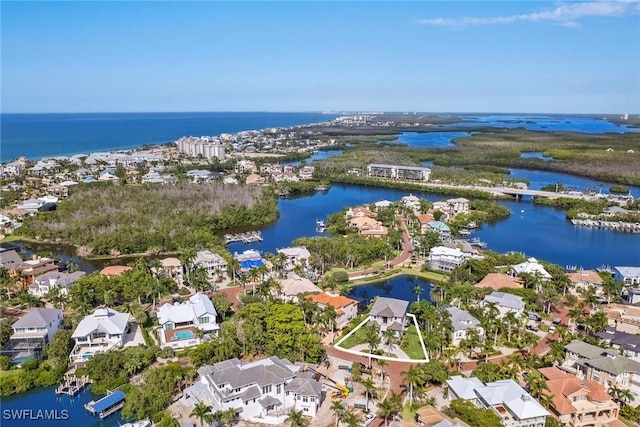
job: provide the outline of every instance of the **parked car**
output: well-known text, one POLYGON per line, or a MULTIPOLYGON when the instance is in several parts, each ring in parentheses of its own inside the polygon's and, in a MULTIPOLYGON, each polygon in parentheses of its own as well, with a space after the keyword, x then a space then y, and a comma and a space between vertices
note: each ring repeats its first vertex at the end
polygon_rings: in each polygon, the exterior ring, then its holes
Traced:
POLYGON ((532 325, 526 325, 525 329, 526 329, 533 332, 538 332, 539 330, 538 328, 532 325))
POLYGON ((538 314, 538 313, 533 312, 529 312, 528 315, 528 317, 530 320, 539 321, 541 320, 541 318, 538 314))
POLYGON ((364 427, 368 426, 376 417, 375 414, 371 413, 369 413, 364 417, 362 425, 364 427))

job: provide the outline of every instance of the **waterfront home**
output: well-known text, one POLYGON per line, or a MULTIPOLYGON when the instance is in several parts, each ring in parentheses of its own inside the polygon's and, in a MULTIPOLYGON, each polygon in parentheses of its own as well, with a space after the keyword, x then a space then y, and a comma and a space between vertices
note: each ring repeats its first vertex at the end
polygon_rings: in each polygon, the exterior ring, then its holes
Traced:
POLYGON ((110 308, 100 308, 95 310, 93 314, 84 317, 73 332, 72 337, 75 341, 75 345, 69 356, 71 363, 78 363, 85 362, 95 354, 109 351, 109 350, 121 347, 126 343, 127 337, 132 325, 132 316, 128 313, 121 313, 110 308))
POLYGON ((166 277, 173 279, 178 285, 182 285, 184 281, 184 270, 183 266, 181 262, 178 258, 172 257, 161 259, 160 273, 166 277))
POLYGON ((202 338, 199 333, 217 335, 219 331, 220 327, 217 321, 217 313, 210 299, 205 295, 201 293, 196 293, 190 297, 187 301, 181 303, 165 304, 158 309, 157 316, 160 326, 157 332, 160 340, 161 347, 184 348, 202 343, 202 338))
POLYGON ((633 334, 640 334, 640 307, 624 304, 612 303, 602 306, 602 308, 607 318, 609 326, 614 326, 617 331, 621 331, 633 334))
POLYGON ((349 208, 345 213, 345 217, 348 221, 353 218, 358 218, 362 217, 375 218, 377 213, 372 212, 368 207, 362 206, 357 206, 359 207, 349 208))
POLYGON ((46 345, 52 342, 55 334, 60 328, 62 322, 63 316, 62 310, 55 308, 32 308, 31 310, 11 325, 13 333, 10 337, 8 342, 0 353, 11 358, 14 364, 20 364, 25 361, 34 358, 39 358, 42 350, 46 345))
POLYGON ((445 241, 451 238, 451 231, 449 227, 445 223, 441 221, 433 221, 427 224, 427 226, 429 231, 437 232, 440 236, 443 241, 445 241))
POLYGON ((294 273, 288 273, 286 278, 280 280, 280 289, 275 290, 276 296, 286 301, 298 302, 299 300, 298 295, 301 294, 321 292, 321 289, 310 280, 305 277, 300 276, 294 273))
POLYGON ((430 223, 436 220, 435 219, 432 214, 428 213, 424 213, 426 214, 422 214, 416 215, 416 218, 420 227, 420 234, 425 234, 430 231, 432 231, 429 226, 429 222, 430 223))
POLYGON ((489 273, 479 282, 474 286, 481 288, 489 288, 498 291, 503 288, 516 289, 524 288, 523 287, 522 279, 501 273, 489 273))
POLYGON ((103 182, 108 182, 117 183, 119 182, 119 178, 115 175, 111 173, 107 172, 102 172, 98 178, 98 181, 103 182))
POLYGON ((358 316, 358 301, 352 299, 341 295, 335 295, 324 293, 318 293, 306 296, 308 297, 306 298, 316 303, 319 307, 323 309, 328 306, 332 307, 335 311, 336 315, 336 328, 341 329, 348 326, 350 320, 358 316))
POLYGON ((507 313, 512 312, 518 317, 522 316, 525 308, 525 304, 522 297, 507 293, 494 291, 483 299, 480 304, 481 307, 485 308, 492 304, 494 304, 498 311, 500 318, 504 317, 507 313))
POLYGON ((394 204, 390 201, 386 200, 381 200, 374 203, 373 204, 375 207, 377 212, 379 209, 383 209, 391 207, 394 204))
POLYGON ((122 275, 124 272, 132 270, 132 267, 128 266, 116 265, 112 266, 111 266, 103 268, 100 272, 101 275, 106 276, 117 276, 115 277, 122 275))
POLYGON ((209 278, 213 279, 218 272, 225 272, 227 269, 227 263, 225 259, 220 255, 212 252, 208 250, 203 250, 201 251, 197 251, 196 256, 192 264, 192 269, 203 268, 206 272, 209 278))
POLYGON ((508 427, 544 427, 546 418, 550 414, 543 406, 512 379, 500 380, 484 384, 475 377, 469 378, 455 376, 447 380, 449 400, 458 399, 463 399, 473 403, 480 408, 493 410, 500 418, 503 426, 508 427))
POLYGON ((547 281, 551 279, 551 276, 542 265, 538 261, 536 258, 531 257, 524 262, 510 267, 510 272, 513 276, 517 276, 521 274, 528 274, 539 277, 543 281, 547 281))
POLYGON ((234 253, 234 257, 239 261, 241 269, 244 271, 247 271, 253 268, 259 267, 265 264, 259 251, 251 249, 243 251, 242 253, 234 253))
POLYGON ((449 208, 449 213, 455 215, 460 214, 464 214, 469 212, 469 205, 470 201, 465 198, 455 198, 446 200, 449 208))
POLYGON ((468 424, 456 418, 452 419, 432 406, 424 406, 416 410, 415 420, 402 420, 402 427, 470 427, 468 424))
POLYGON ((469 331, 475 330, 481 341, 484 335, 484 330, 480 325, 480 321, 473 316, 467 311, 454 306, 448 306, 441 309, 448 312, 451 319, 453 329, 451 343, 455 346, 459 346, 460 342, 469 335, 469 331))
POLYGON ((596 337, 605 342, 625 356, 633 360, 640 362, 640 335, 639 335, 617 330, 615 328, 607 326, 603 331, 596 333, 596 337))
POLYGON ((361 217, 354 217, 349 220, 349 226, 356 229, 358 233, 367 236, 374 236, 378 237, 382 236, 386 236, 388 232, 387 228, 379 221, 368 217, 363 216, 361 217))
POLYGON ((432 247, 427 262, 428 260, 429 269, 449 273, 454 269, 464 263, 470 256, 457 249, 450 248, 443 246, 432 247))
POLYGON ((250 160, 240 160, 236 162, 235 168, 235 172, 238 173, 245 173, 243 172, 252 173, 256 173, 258 169, 257 168, 255 162, 250 160))
POLYGON ((24 286, 29 286, 35 281, 35 277, 50 271, 58 271, 58 267, 53 259, 46 257, 41 257, 33 255, 33 259, 25 261, 14 270, 15 273, 20 276, 20 280, 24 286))
POLYGON ((640 266, 617 266, 613 268, 614 275, 614 279, 619 282, 621 282, 628 286, 631 285, 640 285, 640 266))
POLYGON ((416 212, 420 211, 420 200, 417 196, 410 194, 407 196, 403 196, 401 200, 402 204, 408 209, 410 209, 416 212))
POLYGON ((313 179, 314 170, 315 170, 314 166, 309 165, 305 165, 299 169, 298 174, 300 180, 309 180, 313 179))
POLYGON ((289 269, 293 269, 293 266, 300 265, 306 267, 311 256, 310 252, 303 246, 297 247, 289 247, 276 250, 278 254, 283 253, 287 259, 286 263, 287 263, 286 267, 289 269))
POLYGON ((37 276, 28 288, 28 292, 38 297, 43 297, 54 288, 58 288, 63 295, 68 295, 68 290, 79 278, 84 276, 86 273, 82 271, 77 271, 72 273, 56 271, 51 271, 44 274, 37 276))
POLYGON ((543 390, 543 394, 550 397, 551 403, 549 408, 551 412, 560 422, 563 426, 580 427, 585 427, 599 425, 605 426, 616 425, 619 413, 619 404, 614 401, 601 383, 590 380, 580 380, 575 376, 562 371, 556 367, 540 368, 539 371, 546 380, 548 390, 543 390))
POLYGON ((606 349, 577 340, 572 340, 565 348, 565 359, 560 368, 574 374, 581 380, 593 380, 608 387, 615 385, 620 388, 628 389, 636 395, 640 395, 640 362, 619 355, 617 350, 606 349))
POLYGON ((403 334, 406 324, 406 315, 409 302, 404 300, 385 297, 377 297, 370 311, 371 320, 370 324, 374 324, 378 328, 381 333, 387 330, 393 330, 397 337, 399 337, 403 334))
POLYGON ((15 250, 11 249, 0 248, 0 268, 4 268, 10 272, 16 270, 24 261, 15 250))
POLYGON ((243 363, 236 358, 213 364, 203 366, 198 369, 199 381, 184 391, 183 403, 190 408, 201 402, 212 407, 212 411, 234 409, 243 421, 273 425, 284 425, 289 412, 294 409, 302 412, 305 416, 314 417, 322 401, 322 384, 313 378, 313 371, 304 368, 309 367, 313 369, 317 366, 300 363, 293 364, 287 360, 273 357, 243 363))
POLYGON ((603 290, 602 288, 603 280, 597 272, 593 270, 582 270, 566 273, 567 276, 572 284, 570 291, 575 294, 587 291, 589 288, 593 287, 597 295, 602 294, 603 290))

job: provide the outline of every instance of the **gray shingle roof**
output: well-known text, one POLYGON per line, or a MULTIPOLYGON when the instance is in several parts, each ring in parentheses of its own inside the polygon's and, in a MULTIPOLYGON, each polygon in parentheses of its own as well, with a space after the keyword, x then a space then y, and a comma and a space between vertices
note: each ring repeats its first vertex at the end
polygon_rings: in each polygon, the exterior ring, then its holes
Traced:
POLYGON ((23 316, 12 325, 12 329, 25 328, 41 328, 46 327, 59 316, 62 316, 62 310, 54 308, 33 308, 28 313, 23 316))
POLYGON ((493 292, 485 297, 484 301, 488 303, 494 303, 499 306, 511 309, 518 310, 523 310, 525 306, 523 299, 521 297, 503 292, 493 292))
POLYGON ((480 324, 479 320, 474 317, 466 311, 453 306, 443 308, 451 315, 452 324, 454 331, 457 331, 471 329, 476 327, 480 324))
POLYGON ((291 391, 298 395, 320 397, 322 385, 317 381, 309 379, 301 378, 295 378, 293 381, 285 386, 285 391, 291 391))
POLYGON ((565 346, 565 350, 578 354, 580 358, 577 363, 593 367, 617 376, 625 372, 633 372, 640 373, 640 362, 635 361, 626 357, 620 355, 614 350, 608 350, 584 342, 579 340, 574 340, 565 346))
POLYGON ((409 303, 406 301, 392 298, 382 297, 378 297, 375 302, 370 312, 370 316, 393 317, 397 317, 401 318, 405 316, 407 309, 409 303))

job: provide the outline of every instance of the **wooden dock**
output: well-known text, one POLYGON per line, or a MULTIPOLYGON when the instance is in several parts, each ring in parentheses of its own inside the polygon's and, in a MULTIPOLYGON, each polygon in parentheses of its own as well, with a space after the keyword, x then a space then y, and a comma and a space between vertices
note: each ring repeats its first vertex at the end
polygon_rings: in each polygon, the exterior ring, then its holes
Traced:
POLYGON ((73 397, 79 392, 88 384, 92 382, 90 378, 86 375, 81 377, 77 377, 74 375, 70 375, 66 374, 63 379, 62 383, 57 387, 55 391, 57 395, 65 394, 73 397))

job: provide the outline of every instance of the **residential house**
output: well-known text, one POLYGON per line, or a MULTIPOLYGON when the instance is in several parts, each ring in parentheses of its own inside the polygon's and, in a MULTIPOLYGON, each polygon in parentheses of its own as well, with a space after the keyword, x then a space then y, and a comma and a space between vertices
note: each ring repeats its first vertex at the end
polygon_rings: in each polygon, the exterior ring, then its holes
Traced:
POLYGON ((32 308, 31 310, 11 325, 13 333, 10 337, 8 342, 0 353, 11 358, 13 363, 19 365, 28 359, 39 358, 42 350, 46 345, 52 342, 55 334, 60 328, 62 322, 63 316, 62 310, 55 308, 32 308))
POLYGON ((225 272, 227 269, 227 263, 225 259, 220 255, 212 252, 208 250, 203 250, 201 251, 197 251, 196 256, 192 264, 192 269, 202 268, 206 271, 209 278, 213 279, 218 272, 225 272))
POLYGON ((295 265, 308 266, 309 259, 311 256, 310 252, 305 247, 301 246, 299 247, 291 247, 279 249, 277 251, 278 254, 283 253, 287 259, 286 263, 287 263, 286 267, 291 270, 295 265))
POLYGON ((265 264, 259 251, 251 249, 238 253, 234 253, 234 258, 236 258, 240 264, 241 270, 247 271, 253 268, 259 267, 265 264))
POLYGON ((538 276, 542 281, 547 281, 551 279, 551 275, 547 272, 545 268, 540 264, 536 258, 531 257, 522 263, 510 267, 510 272, 513 276, 517 276, 521 274, 529 274, 534 276, 538 276))
POLYGON ((313 179, 314 170, 314 166, 309 165, 305 165, 299 169, 298 174, 300 178, 300 180, 309 180, 313 179))
POLYGON ((294 273, 290 272, 285 279, 280 279, 280 289, 275 292, 277 296, 286 301, 298 302, 299 299, 298 294, 315 293, 321 292, 321 289, 310 280, 305 277, 300 276, 294 273))
POLYGON ((223 178, 223 182, 224 184, 235 185, 239 184, 239 182, 237 178, 233 174, 231 175, 226 176, 223 178))
POLYGON ((456 418, 452 419, 432 406, 423 406, 416 411, 415 420, 403 420, 402 427, 470 427, 468 424, 456 418))
POLYGON ((193 406, 197 403, 204 403, 212 407, 213 411, 233 409, 244 421, 274 425, 284 425, 289 412, 294 409, 302 411, 305 416, 314 417, 322 401, 322 384, 313 378, 313 372, 305 369, 305 364, 299 363, 293 364, 289 361, 272 356, 268 358, 244 363, 235 358, 211 365, 205 365, 198 369, 199 381, 184 391, 183 403, 188 406, 193 406))
POLYGON ((571 292, 575 294, 577 293, 586 291, 590 288, 593 288, 598 296, 603 293, 602 285, 603 281, 598 272, 591 270, 580 270, 566 274, 572 283, 571 292))
POLYGON ((429 223, 430 223, 436 220, 435 219, 432 214, 428 213, 424 213, 426 214, 422 214, 416 215, 416 218, 420 227, 420 234, 425 234, 428 232, 432 231, 430 227, 429 228, 429 223))
POLYGON ((41 275, 37 276, 33 282, 29 285, 28 292, 38 297, 43 297, 54 288, 59 288, 61 294, 68 295, 68 290, 79 278, 84 276, 86 273, 82 271, 77 271, 72 273, 55 271, 51 271, 41 275))
POLYGON ((116 265, 112 266, 110 266, 103 268, 100 272, 101 275, 106 276, 114 276, 116 277, 122 275, 124 272, 132 270, 132 267, 128 266, 116 265))
POLYGON ((382 333, 387 330, 391 330, 395 332, 397 336, 401 336, 404 330, 406 323, 406 315, 409 302, 404 300, 385 297, 378 297, 375 301, 370 311, 371 322, 377 326, 382 333))
POLYGON ((171 278, 176 281, 178 285, 182 285, 184 281, 184 270, 183 266, 181 262, 178 258, 172 257, 171 257, 160 260, 161 266, 160 268, 163 275, 167 277, 171 278))
POLYGON ((438 232, 442 240, 449 240, 451 237, 451 231, 449 227, 445 223, 441 221, 433 221, 427 224, 428 231, 438 232))
POLYGON ((205 295, 201 293, 196 293, 190 297, 187 301, 181 303, 165 304, 158 309, 157 316, 160 326, 158 333, 161 347, 182 348, 193 346, 201 343, 204 337, 200 337, 200 333, 217 335, 220 327, 217 321, 217 312, 210 299, 205 295))
POLYGON ((614 279, 619 282, 621 282, 628 286, 633 285, 640 285, 640 266, 617 266, 613 268, 614 275, 614 279))
POLYGON ((443 246, 432 247, 428 259, 429 269, 437 271, 447 272, 448 273, 465 262, 465 261, 471 257, 458 249, 454 249, 443 246))
POLYGON ((92 314, 84 317, 73 332, 72 337, 75 341, 75 345, 69 357, 72 363, 78 363, 85 362, 97 353, 102 353, 117 348, 121 347, 126 343, 127 337, 131 327, 132 319, 129 313, 121 313, 110 308, 99 308, 92 314))
POLYGON ((491 304, 495 304, 496 307, 499 313, 500 318, 504 317, 507 313, 512 312, 519 318, 524 313, 525 305, 522 297, 507 293, 495 291, 488 295, 481 301, 480 306, 484 308, 491 304))
POLYGON ((473 316, 467 311, 454 306, 449 306, 442 308, 449 313, 451 320, 453 329, 452 338, 452 344, 457 347, 463 339, 467 339, 470 330, 475 330, 481 340, 484 335, 484 330, 480 325, 480 321, 473 316))
POLYGON ((4 268, 10 272, 15 270, 24 262, 17 252, 13 250, 2 248, 0 248, 0 268, 4 268))
POLYGON ((332 307, 336 313, 336 328, 341 329, 348 326, 350 320, 358 316, 358 301, 352 299, 341 295, 333 295, 325 293, 318 293, 306 296, 308 297, 306 298, 316 303, 319 307, 323 309, 328 306, 332 307))
POLYGON ((580 380, 592 380, 604 385, 607 389, 613 385, 629 390, 637 395, 640 395, 640 362, 619 355, 617 350, 605 349, 578 340, 574 340, 565 346, 565 359, 561 367, 565 371, 575 374, 580 380))
POLYGON ((607 426, 617 425, 619 406, 612 398, 601 383, 589 380, 580 380, 575 376, 562 371, 556 367, 540 368, 539 371, 546 380, 548 390, 543 390, 544 394, 551 397, 550 411, 560 422, 564 426, 576 427, 607 426))
POLYGON ((257 174, 251 174, 246 177, 246 181, 245 181, 247 185, 264 185, 266 181, 265 178, 257 174))
POLYGON ((55 263, 55 260, 47 257, 39 257, 34 256, 33 259, 25 261, 14 270, 18 274, 23 285, 28 286, 34 282, 36 277, 50 271, 58 271, 58 267, 55 263))
POLYGON ((604 331, 596 333, 597 337, 605 342, 625 356, 633 360, 640 362, 640 335, 627 332, 611 327, 606 327, 604 331))
POLYGON ((503 288, 516 289, 524 288, 523 287, 522 279, 501 273, 489 273, 479 282, 474 286, 481 288, 489 288, 498 291, 503 288))
POLYGON ((366 217, 371 218, 375 218, 377 214, 373 212, 367 207, 363 206, 359 206, 354 208, 349 208, 345 213, 345 218, 348 220, 354 218, 366 217))
POLYGON ((420 209, 420 199, 416 196, 415 196, 411 194, 407 196, 403 196, 401 200, 403 205, 407 208, 415 211, 419 211, 420 209))
POLYGON ((465 198, 456 198, 452 199, 449 199, 446 201, 449 207, 449 212, 454 215, 460 214, 464 214, 469 212, 469 205, 470 201, 465 198))
POLYGON ((449 392, 449 399, 464 399, 472 402, 481 408, 493 410, 500 418, 503 426, 508 427, 544 427, 546 418, 550 414, 543 406, 512 379, 501 380, 483 384, 476 378, 464 378, 456 376, 447 381, 449 392))
POLYGON ((386 236, 388 233, 387 227, 383 226, 381 222, 372 218, 363 216, 361 217, 354 217, 349 220, 349 225, 357 230, 359 234, 367 236, 373 236, 377 237, 386 236))
POLYGON ((204 170, 194 169, 195 170, 190 170, 186 172, 187 177, 191 178, 195 182, 207 182, 216 179, 217 175, 208 170, 204 170))

